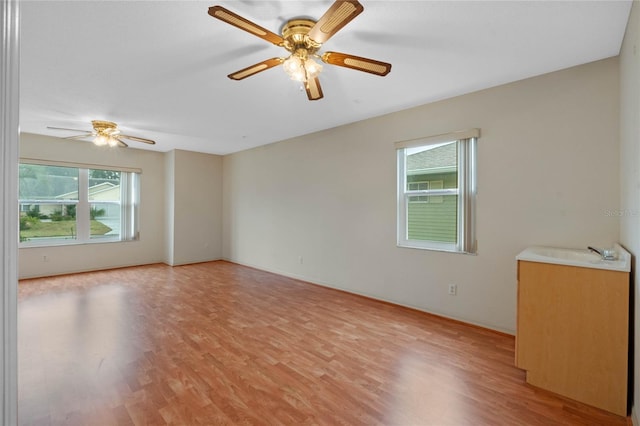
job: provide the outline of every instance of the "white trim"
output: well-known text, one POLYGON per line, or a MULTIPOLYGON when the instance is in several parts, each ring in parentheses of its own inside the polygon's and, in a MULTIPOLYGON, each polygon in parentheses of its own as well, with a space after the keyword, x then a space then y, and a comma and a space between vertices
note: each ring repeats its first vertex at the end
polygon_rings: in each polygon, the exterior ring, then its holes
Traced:
POLYGON ((397 216, 396 220, 397 224, 397 245, 401 247, 406 240, 407 242, 407 231, 406 227, 408 211, 407 210, 407 206, 405 200, 405 194, 406 190, 405 186, 406 176, 406 157, 403 149, 399 149, 396 151, 397 159, 397 201, 397 216))
POLYGON ((463 214, 464 218, 463 223, 467 225, 463 229, 464 235, 461 235, 462 239, 467 245, 462 250, 469 253, 477 253, 476 224, 477 183, 477 143, 478 139, 472 138, 467 141, 466 147, 463 160, 465 162, 462 168, 465 175, 465 191, 462 193, 466 198, 463 204, 464 208, 463 214))
POLYGON ((50 204, 59 205, 78 204, 79 201, 76 199, 19 199, 20 204, 50 204))
POLYGON ((395 142, 394 145, 396 149, 409 148, 430 145, 438 143, 451 142, 464 139, 476 139, 480 137, 480 129, 475 128, 448 133, 409 140, 395 142))
POLYGON ((136 240, 121 240, 117 237, 107 237, 109 238, 91 239, 84 241, 80 241, 77 239, 70 239, 54 238, 37 241, 31 240, 27 242, 21 242, 19 248, 22 250, 35 248, 67 246, 82 245, 101 244, 120 243, 128 243, 136 240))
POLYGON ((457 243, 451 243, 434 241, 426 240, 407 240, 397 242, 397 246, 401 248, 418 249, 440 251, 446 252, 468 254, 459 250, 457 243))
POLYGON ((0 423, 10 426, 17 424, 17 302, 18 238, 18 191, 19 113, 19 0, 3 0, 2 7, 0 78, 0 165, 2 176, 0 188, 1 205, 0 210, 0 252, 0 277, 2 285, 0 295, 0 315, 2 339, 2 348, 0 352, 2 391, 2 400, 0 404, 0 423))
MULTIPOLYGON (((406 197, 425 195, 429 196, 434 195, 459 195, 461 191, 457 188, 443 188, 445 189, 413 190, 406 190, 405 193, 406 197)), ((430 181, 433 182, 439 182, 437 181, 430 181)), ((443 181, 438 181, 441 182, 443 181)))
POLYGON ((513 336, 517 333, 514 329, 509 329, 499 326, 487 323, 480 322, 464 317, 451 315, 441 311, 423 307, 389 298, 384 298, 378 295, 372 293, 355 291, 346 285, 342 284, 337 284, 310 278, 304 275, 293 273, 276 268, 270 268, 263 265, 242 261, 229 257, 223 257, 221 260, 233 263, 239 265, 295 279, 309 284, 337 290, 348 294, 352 294, 362 296, 374 300, 382 301, 388 303, 401 307, 407 308, 427 314, 433 315, 477 326, 486 329, 513 336))

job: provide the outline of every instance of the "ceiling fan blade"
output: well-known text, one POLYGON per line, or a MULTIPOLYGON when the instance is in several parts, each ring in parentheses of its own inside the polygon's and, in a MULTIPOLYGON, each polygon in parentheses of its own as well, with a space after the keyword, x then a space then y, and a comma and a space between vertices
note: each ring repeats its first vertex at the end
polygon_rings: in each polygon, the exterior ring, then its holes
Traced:
POLYGON ((92 133, 92 131, 83 130, 77 129, 64 128, 58 127, 47 126, 48 129, 61 130, 65 130, 79 132, 92 133))
POLYGON ((143 138, 121 134, 116 138, 121 142, 124 143, 119 139, 123 138, 135 141, 149 144, 153 145, 157 143, 156 142, 152 140, 144 138, 143 138))
POLYGON ((322 61, 329 64, 353 69, 381 76, 386 76, 391 70, 391 64, 375 60, 337 52, 326 52, 321 56, 322 61))
POLYGON ((271 58, 238 71, 228 75, 229 78, 235 80, 241 80, 248 77, 252 76, 258 73, 276 66, 281 64, 284 60, 281 58, 271 58))
POLYGON ((317 100, 323 98, 323 93, 318 79, 319 78, 315 77, 306 81, 305 86, 308 98, 310 101, 317 100))
POLYGON ((118 141, 118 145, 125 148, 129 146, 129 145, 120 139, 120 137, 125 137, 122 135, 119 137, 114 138, 118 141))
POLYGON ((208 14, 227 23, 250 33, 276 45, 282 45, 284 41, 282 37, 236 14, 221 6, 217 5, 209 8, 208 10, 208 14))
POLYGON ((63 138, 64 139, 71 139, 69 140, 78 139, 82 139, 91 137, 95 136, 93 133, 89 132, 83 135, 79 135, 71 136, 63 138))
POLYGON ((317 22, 311 29, 308 34, 309 38, 318 43, 323 44, 354 18, 364 10, 363 6, 356 0, 337 0, 317 22))

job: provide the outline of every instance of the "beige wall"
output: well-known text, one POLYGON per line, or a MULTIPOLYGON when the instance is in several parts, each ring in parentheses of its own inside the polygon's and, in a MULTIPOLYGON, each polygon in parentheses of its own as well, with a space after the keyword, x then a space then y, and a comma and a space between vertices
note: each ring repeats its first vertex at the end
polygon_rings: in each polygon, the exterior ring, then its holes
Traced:
POLYGON ((620 180, 621 193, 620 214, 620 242, 634 255, 634 277, 635 311, 634 322, 635 326, 634 375, 634 408, 633 412, 634 424, 638 425, 637 408, 640 403, 640 351, 639 347, 640 319, 639 309, 640 305, 640 282, 637 271, 637 257, 640 253, 640 96, 640 59, 638 50, 640 46, 640 5, 635 1, 632 9, 620 55, 620 180))
POLYGON ((164 258, 164 165, 162 153, 132 149, 103 150, 88 143, 30 134, 21 134, 20 153, 21 158, 31 158, 99 165, 129 167, 142 169, 141 181, 140 236, 139 241, 64 246, 20 248, 19 253, 19 277, 24 278, 117 267, 162 262, 164 258), (46 263, 43 256, 47 257, 46 263))
POLYGON ((217 155, 204 154, 180 150, 176 150, 168 153, 167 162, 172 172, 171 185, 168 189, 168 208, 171 223, 168 230, 169 238, 167 263, 175 265, 207 261, 220 259, 222 255, 221 234, 222 220, 222 157, 217 155))
POLYGON ((221 208, 222 188, 221 184, 222 160, 220 156, 182 151, 163 153, 128 148, 124 149, 106 150, 85 142, 71 141, 39 135, 23 134, 21 138, 20 152, 21 158, 29 158, 108 166, 141 168, 140 241, 23 248, 19 249, 19 278, 26 278, 162 262, 170 264, 185 264, 221 258, 221 208))
POLYGON ((606 213, 619 208, 618 91, 618 59, 613 58, 376 118, 230 155, 224 158, 223 191, 223 246, 225 259, 479 324, 514 333, 516 316, 516 255, 527 246, 536 244, 580 248, 589 245, 609 246, 618 240, 618 219, 606 213), (473 256, 396 247, 396 170, 394 142, 476 127, 483 131, 478 146, 478 187, 477 222, 478 254, 473 256), (448 296, 447 285, 458 284, 458 296, 448 296))

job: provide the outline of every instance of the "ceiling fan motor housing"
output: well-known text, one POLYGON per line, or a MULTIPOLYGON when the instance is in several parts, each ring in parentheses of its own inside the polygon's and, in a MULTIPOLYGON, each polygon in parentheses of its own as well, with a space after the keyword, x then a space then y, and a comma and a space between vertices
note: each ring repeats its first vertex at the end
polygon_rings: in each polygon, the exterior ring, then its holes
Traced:
POLYGON ((295 53, 301 50, 305 51, 307 55, 313 55, 321 46, 321 44, 316 42, 308 37, 308 34, 311 29, 316 23, 316 21, 309 19, 295 19, 287 22, 282 29, 282 35, 284 39, 283 47, 291 53, 295 53))
POLYGON ((92 125, 95 131, 99 134, 109 135, 114 136, 118 135, 120 133, 117 128, 117 124, 113 122, 100 120, 92 120, 92 125))

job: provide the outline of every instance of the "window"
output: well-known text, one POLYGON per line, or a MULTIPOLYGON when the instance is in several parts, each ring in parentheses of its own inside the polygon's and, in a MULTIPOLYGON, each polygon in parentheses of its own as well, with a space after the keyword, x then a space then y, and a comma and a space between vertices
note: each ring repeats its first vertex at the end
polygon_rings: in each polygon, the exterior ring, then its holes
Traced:
MULTIPOLYGON (((413 182, 407 182, 408 190, 418 191, 429 190, 429 181, 417 181, 413 182)), ((413 203, 420 202, 428 202, 429 196, 415 196, 410 198, 409 202, 413 203)))
MULTIPOLYGON (((421 190, 419 191, 434 189, 443 189, 443 180, 438 180, 436 181, 408 181, 407 186, 409 190, 421 190)), ((412 196, 409 201, 411 203, 425 202, 438 203, 442 203, 443 201, 442 196, 412 196)))
POLYGON ((121 241, 137 239, 137 211, 139 196, 139 172, 108 169, 83 168, 58 165, 21 163, 19 168, 20 246, 35 246, 109 241, 121 241))
POLYGON ((398 246, 405 247, 429 249, 468 253, 475 253, 476 248, 475 233, 476 159, 476 143, 479 136, 479 129, 396 143, 398 166, 398 246))

